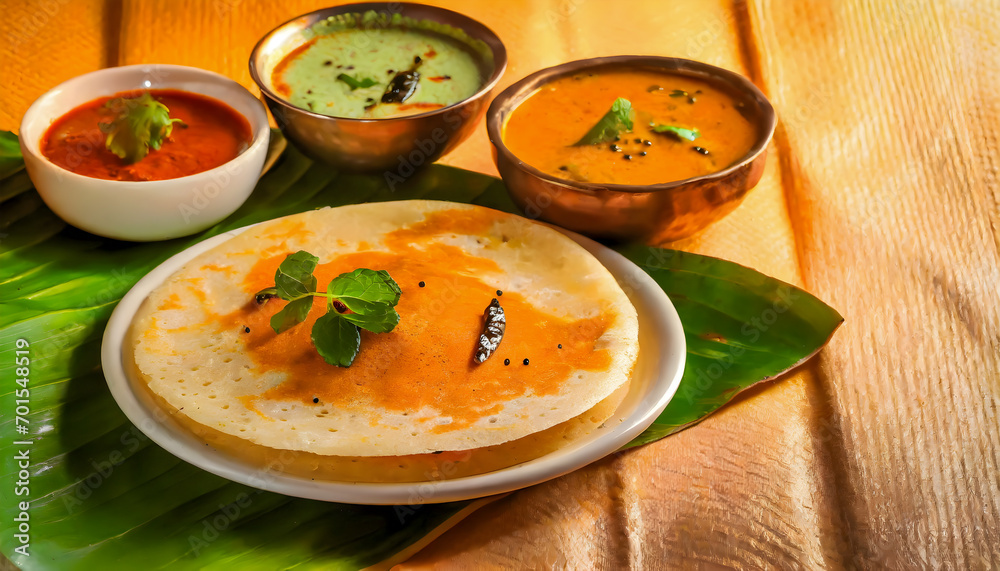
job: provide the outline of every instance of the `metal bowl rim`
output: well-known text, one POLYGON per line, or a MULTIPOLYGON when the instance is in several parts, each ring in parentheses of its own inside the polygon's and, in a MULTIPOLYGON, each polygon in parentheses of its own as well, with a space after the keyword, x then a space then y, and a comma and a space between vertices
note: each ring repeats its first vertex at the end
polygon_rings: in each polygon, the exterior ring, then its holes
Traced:
POLYGON ((506 69, 508 62, 506 48, 496 33, 484 24, 463 14, 443 8, 418 3, 398 2, 367 2, 349 4, 324 8, 296 16, 277 26, 268 32, 257 42, 250 55, 249 66, 251 77, 264 96, 285 108, 321 120, 333 120, 361 124, 386 124, 437 115, 451 111, 455 108, 486 96, 496 86, 506 69), (275 33, 300 21, 310 23, 299 28, 304 29, 330 16, 352 13, 362 13, 366 11, 398 5, 400 12, 410 9, 420 11, 424 10, 444 17, 434 21, 460 28, 472 37, 485 42, 492 52, 494 59, 494 68, 492 73, 478 90, 468 97, 445 107, 422 113, 402 116, 381 118, 360 118, 340 117, 320 114, 294 105, 275 93, 264 84, 256 64, 263 51, 264 46, 275 33), (456 21, 462 25, 455 25, 456 21))
POLYGON ((723 179, 752 163, 764 154, 773 136, 777 121, 773 106, 756 85, 738 73, 706 63, 675 57, 628 55, 581 59, 542 69, 514 83, 495 97, 487 112, 487 134, 496 151, 516 167, 535 177, 553 185, 580 191, 598 192, 605 191, 634 194, 659 192, 674 189, 698 182, 723 179), (724 169, 703 175, 669 182, 646 185, 580 182, 559 178, 544 172, 516 157, 502 141, 502 110, 509 108, 509 114, 546 83, 584 70, 611 67, 657 67, 676 74, 700 77, 708 76, 721 81, 752 99, 760 108, 760 117, 757 122, 761 130, 755 143, 741 159, 724 169))

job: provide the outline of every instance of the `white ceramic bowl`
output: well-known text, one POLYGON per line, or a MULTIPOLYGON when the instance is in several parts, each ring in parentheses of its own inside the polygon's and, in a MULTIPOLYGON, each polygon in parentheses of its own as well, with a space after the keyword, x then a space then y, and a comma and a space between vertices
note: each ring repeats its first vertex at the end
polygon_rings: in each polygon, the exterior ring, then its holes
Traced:
POLYGON ((156 64, 142 64, 98 70, 67 81, 49 91, 34 102, 23 117, 20 127, 20 144, 29 176, 45 203, 66 222, 92 233, 111 238, 136 241, 160 240, 189 235, 209 227, 235 211, 250 195, 257 182, 266 156, 270 132, 264 105, 241 85, 219 74, 191 67, 156 64), (57 166, 42 155, 40 148, 41 138, 52 122, 75 107, 100 97, 137 89, 177 89, 209 96, 226 103, 249 121, 253 136, 251 146, 236 158, 216 168, 189 176, 159 181, 118 181, 97 179, 76 174, 57 166))

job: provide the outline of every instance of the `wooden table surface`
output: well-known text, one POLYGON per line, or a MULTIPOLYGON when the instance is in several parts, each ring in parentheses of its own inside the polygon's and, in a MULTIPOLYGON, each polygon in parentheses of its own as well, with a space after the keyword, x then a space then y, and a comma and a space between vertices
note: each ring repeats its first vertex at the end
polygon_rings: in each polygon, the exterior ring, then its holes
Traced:
MULTIPOLYGON (((637 2, 592 0, 436 2, 465 13, 496 30, 509 50, 510 64, 500 89, 538 69, 574 59, 614 54, 653 54, 697 59, 744 73, 760 86, 775 104, 780 121, 764 178, 740 208, 713 228, 673 246, 733 260, 806 288, 838 309, 847 320, 828 347, 806 366, 748 393, 698 426, 652 445, 622 453, 557 480, 518 492, 476 513, 401 566, 407 569, 430 567, 513 566, 617 569, 732 566, 742 568, 995 568, 1000 566, 1000 270, 1000 189, 998 183, 1000 116, 1000 4, 965 1, 687 0, 637 2)), ((149 62, 191 65, 221 72, 251 87, 246 61, 256 40, 280 21, 330 3, 322 0, 44 0, 10 1, 0 5, 0 129, 15 130, 30 101, 65 79, 105 66, 149 62)), ((495 175, 484 129, 442 162, 495 175)))

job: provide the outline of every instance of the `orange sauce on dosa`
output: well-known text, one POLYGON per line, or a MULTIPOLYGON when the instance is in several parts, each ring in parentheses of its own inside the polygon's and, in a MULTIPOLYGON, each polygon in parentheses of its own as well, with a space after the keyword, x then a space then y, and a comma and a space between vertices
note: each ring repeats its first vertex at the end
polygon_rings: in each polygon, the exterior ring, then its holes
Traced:
MULTIPOLYGON (((494 261, 472 256, 457 246, 427 242, 444 227, 450 233, 475 234, 488 225, 491 212, 458 210, 433 213, 424 221, 390 233, 384 240, 390 251, 365 251, 343 255, 318 266, 315 272, 322 291, 333 277, 362 267, 387 270, 403 291, 396 309, 402 318, 393 332, 378 334, 361 331, 361 350, 350 368, 341 368, 325 363, 309 339, 313 322, 326 311, 325 300, 317 299, 306 321, 277 336, 269 325, 270 318, 286 304, 276 298, 261 306, 252 301, 253 293, 273 285, 275 271, 290 250, 262 257, 241 283, 249 303, 221 319, 224 326, 251 329, 241 337, 254 363, 262 369, 285 371, 287 380, 245 403, 252 408, 254 399, 298 401, 313 406, 314 397, 324 406, 377 409, 393 412, 417 411, 426 406, 453 418, 452 423, 431 429, 439 433, 462 428, 499 411, 509 399, 525 395, 557 394, 574 370, 605 370, 612 361, 607 350, 595 350, 595 341, 611 326, 613 317, 605 313, 581 319, 562 319, 536 308, 519 292, 506 290, 499 298, 507 318, 506 332, 497 351, 484 364, 475 364, 472 359, 483 324, 483 313, 498 289, 475 275, 498 269, 494 261)), ((416 418, 417 424, 433 419, 416 418)))

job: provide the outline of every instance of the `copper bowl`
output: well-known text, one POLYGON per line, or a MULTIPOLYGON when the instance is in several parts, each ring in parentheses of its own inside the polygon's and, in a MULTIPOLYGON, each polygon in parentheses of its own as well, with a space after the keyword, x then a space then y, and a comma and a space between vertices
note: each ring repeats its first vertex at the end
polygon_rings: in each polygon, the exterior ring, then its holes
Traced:
POLYGON ((691 235, 734 210, 749 190, 757 184, 763 172, 767 147, 775 130, 776 118, 773 107, 756 86, 739 74, 704 63, 676 58, 649 56, 615 56, 576 61, 541 70, 513 84, 496 97, 487 113, 487 131, 493 146, 494 160, 512 198, 528 217, 539 218, 571 230, 596 237, 642 241, 652 244, 660 244, 691 235), (595 184, 561 179, 530 166, 514 155, 503 142, 503 130, 507 119, 516 108, 542 86, 556 79, 585 71, 623 68, 640 68, 697 78, 715 84, 743 103, 744 114, 756 127, 759 135, 754 145, 741 159, 727 168, 707 175, 653 185, 595 184))
POLYGON ((264 36, 254 48, 249 61, 251 76, 261 90, 268 108, 285 137, 304 153, 312 158, 351 172, 384 172, 387 181, 406 179, 416 168, 433 162, 454 148, 474 131, 485 109, 491 92, 507 67, 506 49, 495 33, 481 23, 456 12, 431 6, 396 2, 392 3, 357 3, 318 10, 298 17, 279 26, 264 36), (295 106, 277 94, 272 85, 273 70, 287 54, 308 41, 309 29, 330 17, 348 14, 364 14, 373 10, 382 21, 364 20, 364 30, 408 25, 422 21, 445 25, 463 36, 479 66, 483 81, 478 91, 460 102, 422 114, 376 119, 341 118, 319 114, 295 106))

